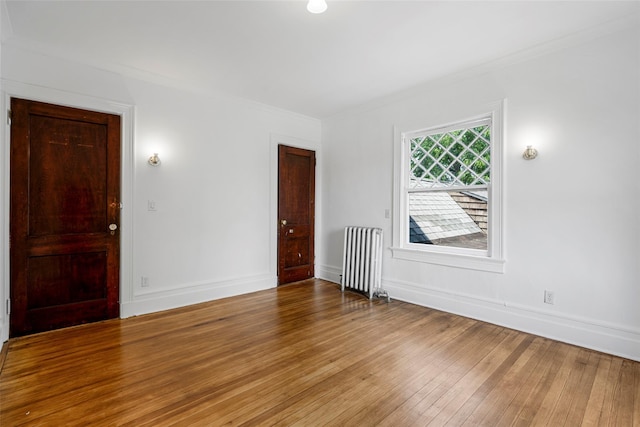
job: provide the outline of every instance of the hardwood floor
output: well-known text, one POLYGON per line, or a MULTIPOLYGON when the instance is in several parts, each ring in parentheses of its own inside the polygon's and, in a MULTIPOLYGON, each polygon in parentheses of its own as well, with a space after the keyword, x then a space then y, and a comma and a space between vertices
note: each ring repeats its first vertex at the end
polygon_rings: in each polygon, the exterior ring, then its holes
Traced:
POLYGON ((10 340, 0 376, 0 426, 45 425, 213 426, 222 425, 342 425, 365 426, 459 425, 640 426, 640 363, 430 309, 399 302, 370 301, 359 295, 340 292, 338 286, 317 279, 265 291, 123 320, 113 320, 10 340))

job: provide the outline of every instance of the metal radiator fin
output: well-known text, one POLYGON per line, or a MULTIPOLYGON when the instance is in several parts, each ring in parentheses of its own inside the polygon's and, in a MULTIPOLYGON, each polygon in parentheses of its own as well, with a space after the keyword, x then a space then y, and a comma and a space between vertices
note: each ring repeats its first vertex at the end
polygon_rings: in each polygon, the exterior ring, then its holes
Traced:
POLYGON ((375 297, 383 297, 390 301, 388 294, 381 287, 382 245, 382 229, 378 228, 349 226, 345 227, 343 267, 341 282, 342 290, 351 289, 363 293, 371 299, 375 297))

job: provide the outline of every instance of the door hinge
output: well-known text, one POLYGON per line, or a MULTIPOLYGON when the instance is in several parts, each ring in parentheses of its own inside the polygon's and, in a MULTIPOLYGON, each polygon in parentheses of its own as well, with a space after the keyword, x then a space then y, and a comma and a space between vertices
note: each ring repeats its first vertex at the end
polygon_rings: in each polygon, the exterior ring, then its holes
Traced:
POLYGON ((12 112, 9 108, 7 111, 7 125, 11 125, 12 113, 12 112))
POLYGON ((6 314, 9 315, 10 313, 10 299, 7 299, 6 302, 6 314))

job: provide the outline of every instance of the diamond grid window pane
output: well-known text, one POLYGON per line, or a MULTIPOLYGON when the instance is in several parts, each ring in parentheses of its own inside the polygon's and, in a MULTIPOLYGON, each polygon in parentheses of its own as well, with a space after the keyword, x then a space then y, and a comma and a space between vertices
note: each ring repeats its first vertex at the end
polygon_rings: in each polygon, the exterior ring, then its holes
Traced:
POLYGON ((413 187, 427 187, 459 185, 488 185, 490 181, 490 139, 491 129, 490 124, 469 128, 457 129, 442 133, 431 134, 413 138, 410 145, 411 153, 411 175, 413 187))

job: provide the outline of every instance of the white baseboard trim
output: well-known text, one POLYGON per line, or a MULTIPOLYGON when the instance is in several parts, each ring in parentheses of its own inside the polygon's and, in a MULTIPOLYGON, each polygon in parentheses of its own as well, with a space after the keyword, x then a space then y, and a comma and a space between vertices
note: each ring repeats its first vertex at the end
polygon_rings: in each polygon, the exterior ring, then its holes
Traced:
POLYGON ((488 299, 431 288, 418 284, 395 280, 383 279, 383 286, 389 293, 391 298, 447 312, 479 320, 586 348, 634 360, 640 362, 640 330, 620 325, 552 312, 492 299, 488 299))
POLYGON ((277 284, 277 278, 270 274, 259 275, 218 281, 184 285, 171 289, 141 293, 134 296, 133 301, 120 303, 120 317, 124 318, 166 310, 177 308, 223 298, 274 288, 277 284))
POLYGON ((4 321, 4 319, 0 319, 0 346, 9 339, 9 320, 4 321))
POLYGON ((316 277, 324 280, 339 284, 341 283, 341 279, 342 269, 341 269, 326 265, 316 265, 315 269, 316 277))

